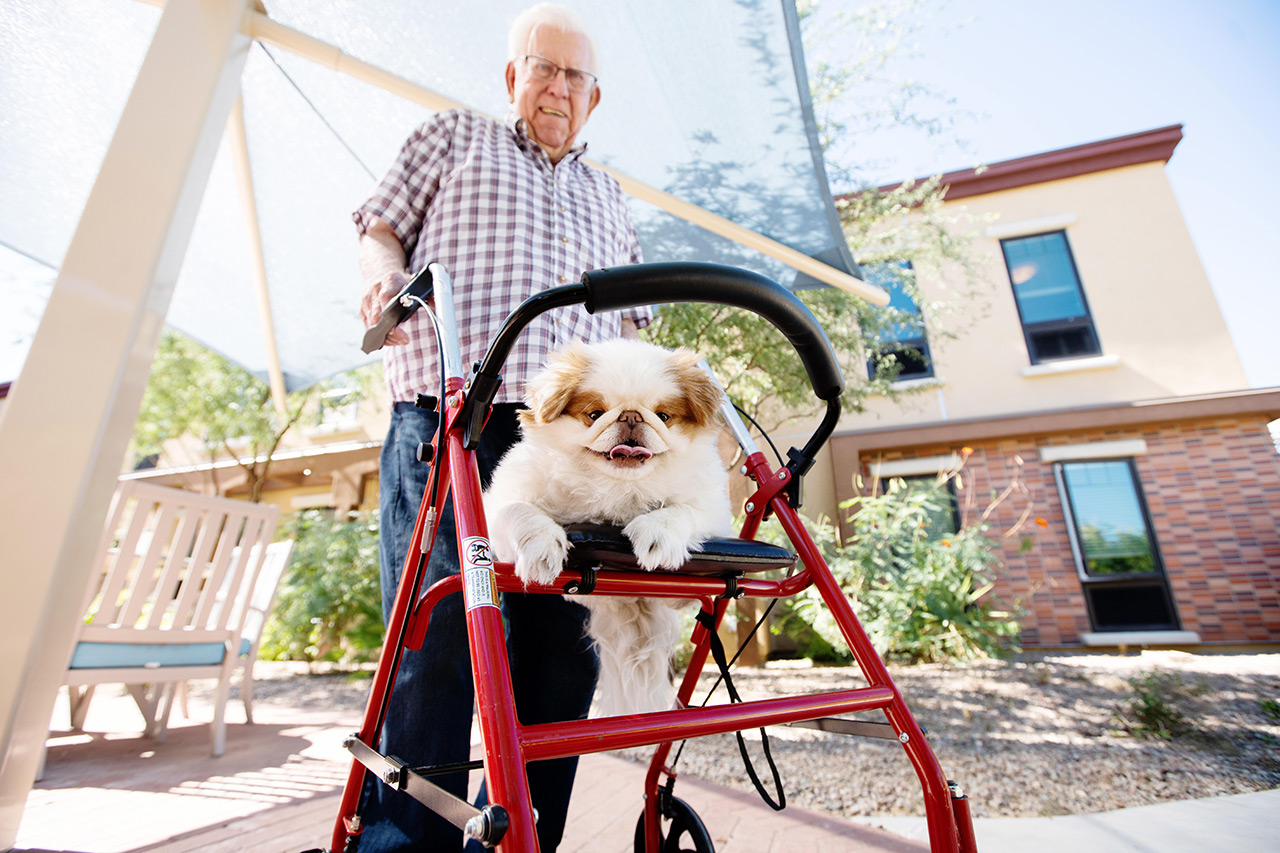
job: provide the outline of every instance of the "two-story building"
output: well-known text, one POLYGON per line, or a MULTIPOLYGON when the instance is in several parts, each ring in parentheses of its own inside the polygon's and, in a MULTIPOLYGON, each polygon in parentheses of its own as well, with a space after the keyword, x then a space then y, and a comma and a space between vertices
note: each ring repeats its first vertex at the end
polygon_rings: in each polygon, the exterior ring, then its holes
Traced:
MULTIPOLYGON (((1002 543, 1005 572, 995 591, 1024 607, 1023 646, 1252 644, 1280 642, 1280 460, 1267 423, 1280 417, 1280 389, 1250 389, 1164 170, 1183 134, 1174 126, 945 174, 946 202, 988 223, 974 248, 993 287, 989 303, 962 336, 930 339, 926 319, 899 381, 910 396, 872 401, 866 413, 845 418, 831 444, 831 505, 854 496, 855 478, 929 477, 964 463, 956 505, 983 508, 1016 478, 1019 490, 990 514, 991 536, 1002 543)), ((922 300, 941 298, 941 282, 920 269, 917 283, 922 300)))

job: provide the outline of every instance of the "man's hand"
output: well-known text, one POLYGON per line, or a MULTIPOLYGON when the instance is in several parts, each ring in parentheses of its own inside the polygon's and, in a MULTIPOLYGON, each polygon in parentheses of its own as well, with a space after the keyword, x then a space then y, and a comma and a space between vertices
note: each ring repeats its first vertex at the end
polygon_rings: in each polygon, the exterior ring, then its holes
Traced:
MULTIPOLYGON (((361 275, 366 287, 360 303, 360 317, 366 328, 371 328, 377 324, 387 303, 405 287, 409 281, 403 272, 407 262, 404 251, 392 227, 380 219, 375 218, 370 222, 366 231, 360 240, 359 259, 361 275)), ((397 326, 388 334, 385 345, 404 345, 410 342, 407 332, 397 326)))
MULTIPOLYGON (((404 273, 394 272, 380 282, 375 282, 366 289, 360 304, 360 317, 366 328, 371 328, 377 324, 381 317, 383 309, 409 282, 404 273)), ((395 327, 387 335, 385 345, 399 346, 409 344, 409 336, 403 328, 395 327)))

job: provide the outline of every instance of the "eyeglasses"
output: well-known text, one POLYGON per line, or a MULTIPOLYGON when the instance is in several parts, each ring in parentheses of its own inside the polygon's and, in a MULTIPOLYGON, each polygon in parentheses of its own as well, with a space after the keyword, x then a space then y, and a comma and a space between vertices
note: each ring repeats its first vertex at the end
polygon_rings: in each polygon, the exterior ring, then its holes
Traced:
POLYGON ((525 66, 531 77, 539 81, 548 82, 554 80, 560 71, 564 71, 567 86, 570 91, 578 93, 590 92, 597 83, 597 76, 581 70, 562 67, 542 57, 534 55, 526 55, 519 58, 525 61, 525 66))

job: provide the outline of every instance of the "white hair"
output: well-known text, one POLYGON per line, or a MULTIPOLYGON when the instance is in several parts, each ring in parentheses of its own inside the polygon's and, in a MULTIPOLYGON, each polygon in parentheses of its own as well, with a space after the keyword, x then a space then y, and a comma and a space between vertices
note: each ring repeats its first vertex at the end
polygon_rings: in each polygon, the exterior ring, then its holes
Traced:
POLYGON ((599 59, 594 38, 586 30, 577 14, 572 10, 554 3, 541 2, 519 14, 511 24, 508 35, 508 59, 513 60, 527 53, 529 39, 534 29, 539 26, 546 26, 562 32, 580 35, 586 40, 588 46, 591 68, 581 69, 598 74, 599 59))

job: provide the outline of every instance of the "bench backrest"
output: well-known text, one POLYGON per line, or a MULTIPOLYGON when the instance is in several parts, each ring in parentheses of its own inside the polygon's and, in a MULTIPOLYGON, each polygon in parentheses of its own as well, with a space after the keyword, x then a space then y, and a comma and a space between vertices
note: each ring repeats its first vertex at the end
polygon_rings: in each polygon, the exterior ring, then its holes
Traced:
POLYGON ((248 598, 261 571, 279 515, 278 507, 204 495, 135 481, 125 481, 118 487, 98 549, 101 583, 91 583, 86 595, 84 633, 89 636, 110 629, 122 632, 173 632, 240 631, 247 610, 248 598))

